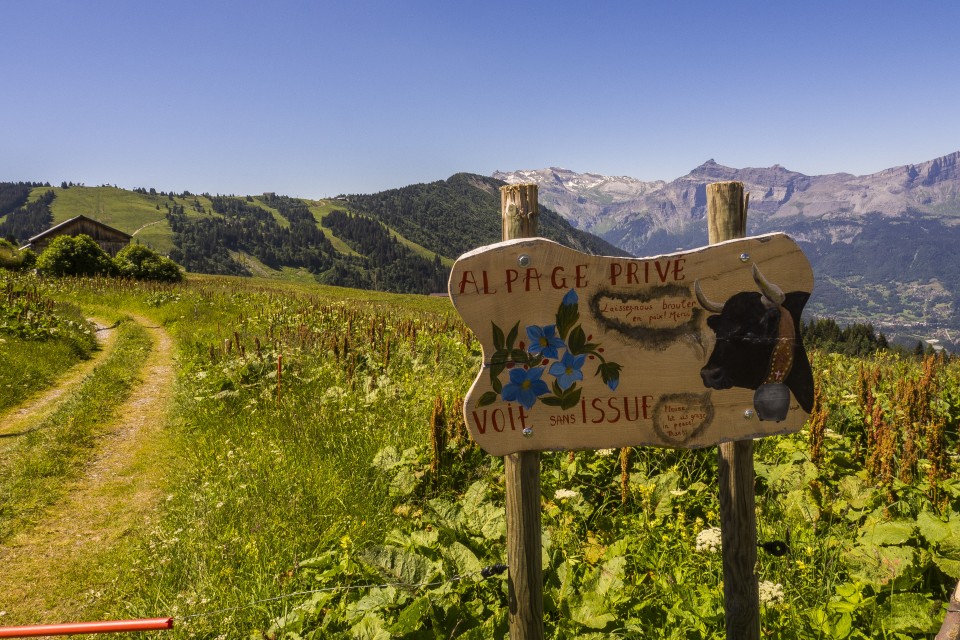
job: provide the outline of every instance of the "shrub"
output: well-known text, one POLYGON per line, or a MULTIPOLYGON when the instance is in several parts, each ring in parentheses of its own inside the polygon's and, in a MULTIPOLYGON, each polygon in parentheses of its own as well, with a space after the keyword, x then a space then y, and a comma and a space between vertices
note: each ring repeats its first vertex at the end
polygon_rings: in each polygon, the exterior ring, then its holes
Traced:
POLYGON ((151 249, 143 245, 136 244, 127 246, 119 252, 114 260, 115 265, 121 275, 140 280, 150 280, 168 282, 178 282, 183 280, 183 275, 177 264, 172 260, 157 253, 151 249))
POLYGON ((76 275, 112 275, 116 273, 116 268, 112 260, 100 246, 90 236, 82 234, 75 237, 63 236, 56 237, 37 259, 36 266, 42 272, 57 276, 76 275))
POLYGON ((27 269, 32 267, 36 261, 36 254, 28 249, 21 251, 13 244, 9 241, 4 239, 0 239, 0 268, 4 268, 14 270, 27 269))

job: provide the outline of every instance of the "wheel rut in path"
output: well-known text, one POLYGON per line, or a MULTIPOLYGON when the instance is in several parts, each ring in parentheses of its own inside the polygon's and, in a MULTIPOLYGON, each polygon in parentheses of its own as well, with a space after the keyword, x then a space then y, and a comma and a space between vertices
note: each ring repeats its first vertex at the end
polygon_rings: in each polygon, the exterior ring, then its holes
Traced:
POLYGON ((53 623, 77 618, 94 609, 99 588, 97 584, 84 585, 84 577, 89 576, 92 582, 109 580, 110 572, 99 563, 130 534, 150 526, 160 501, 165 456, 169 455, 166 426, 174 388, 173 342, 168 333, 147 318, 135 317, 152 334, 153 348, 139 374, 142 379, 119 409, 114 420, 103 429, 94 454, 80 478, 71 483, 64 498, 55 505, 35 524, 16 534, 0 547, 0 625, 53 623))
POLYGON ((108 326, 98 319, 90 318, 96 328, 96 336, 99 349, 92 354, 90 358, 75 365, 62 375, 52 387, 29 398, 20 404, 0 413, 0 436, 17 433, 29 429, 30 425, 39 423, 41 419, 49 415, 78 388, 83 381, 111 352, 116 339, 116 325, 108 326))

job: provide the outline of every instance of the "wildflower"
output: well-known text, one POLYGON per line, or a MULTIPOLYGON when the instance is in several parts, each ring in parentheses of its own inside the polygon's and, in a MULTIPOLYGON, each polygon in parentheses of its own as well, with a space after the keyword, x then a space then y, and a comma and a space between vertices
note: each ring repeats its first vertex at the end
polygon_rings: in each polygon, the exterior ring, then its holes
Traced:
POLYGON ((606 449, 599 449, 595 452, 597 456, 606 457, 612 456, 616 450, 612 448, 606 449))
POLYGON ((784 598, 783 588, 781 584, 768 581, 761 581, 759 584, 759 598, 761 603, 768 604, 774 604, 782 602, 784 598))
POLYGON ((695 547, 698 552, 706 552, 715 553, 721 549, 721 529, 714 527, 702 530, 697 536, 695 543, 695 547))
POLYGON ((581 369, 586 359, 586 355, 573 356, 568 350, 559 361, 552 364, 548 371, 551 375, 555 377, 560 388, 565 391, 577 380, 583 380, 583 374, 581 369))
POLYGON ((558 359, 559 355, 558 349, 566 347, 564 341, 556 335, 556 325, 547 325, 542 327, 538 326, 528 326, 526 329, 527 335, 531 343, 530 345, 529 352, 534 355, 539 355, 545 358, 558 359))
POLYGON ((527 409, 531 409, 539 396, 548 393, 549 390, 545 382, 540 379, 543 373, 543 367, 536 367, 528 370, 514 369, 510 371, 510 382, 502 388, 502 398, 507 401, 513 401, 517 402, 527 409))
POLYGON ((579 495, 577 491, 566 489, 557 489, 554 495, 554 498, 560 500, 568 499, 576 497, 579 495))

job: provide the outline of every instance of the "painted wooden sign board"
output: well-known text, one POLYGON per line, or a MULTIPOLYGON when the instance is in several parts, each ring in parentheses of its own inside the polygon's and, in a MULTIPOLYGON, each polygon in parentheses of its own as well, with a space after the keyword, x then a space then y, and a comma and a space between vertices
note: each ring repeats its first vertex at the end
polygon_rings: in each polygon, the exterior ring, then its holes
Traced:
POLYGON ((483 367, 465 399, 465 417, 475 441, 487 452, 497 456, 527 450, 565 450, 647 445, 694 449, 723 442, 793 432, 800 429, 813 406, 813 374, 799 338, 799 317, 813 287, 813 271, 797 244, 785 234, 771 234, 725 242, 681 253, 641 259, 589 256, 542 238, 505 241, 463 254, 453 267, 448 287, 454 306, 482 344, 483 367))

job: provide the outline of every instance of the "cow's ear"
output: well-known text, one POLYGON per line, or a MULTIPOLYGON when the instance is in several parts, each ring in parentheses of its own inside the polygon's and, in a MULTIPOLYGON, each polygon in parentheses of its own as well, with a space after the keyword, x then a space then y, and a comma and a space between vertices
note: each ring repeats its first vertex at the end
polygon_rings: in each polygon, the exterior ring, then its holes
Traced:
POLYGON ((710 315, 707 319, 707 325, 716 332, 720 321, 721 315, 710 315))
POLYGON ((764 334, 772 334, 778 330, 781 313, 779 307, 771 307, 766 310, 761 320, 760 324, 764 334))

